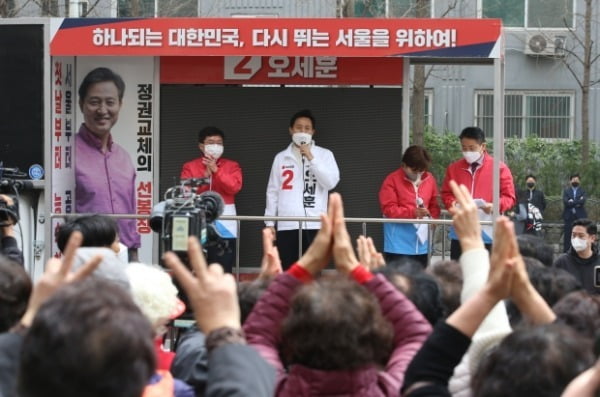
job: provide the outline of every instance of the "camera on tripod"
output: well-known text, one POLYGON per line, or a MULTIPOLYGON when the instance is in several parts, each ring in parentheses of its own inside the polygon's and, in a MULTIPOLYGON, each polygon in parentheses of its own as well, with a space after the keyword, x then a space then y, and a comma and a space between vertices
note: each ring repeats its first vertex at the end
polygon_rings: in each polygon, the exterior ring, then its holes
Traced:
MULTIPOLYGON (((4 197, 0 197, 0 227, 11 226, 9 225, 17 224, 19 220, 19 216, 18 203, 16 196, 12 195, 6 194, 12 201, 11 205, 4 197)), ((0 190, 0 194, 4 194, 4 192, 0 190)))
POLYGON ((216 228, 215 222, 224 211, 224 203, 222 197, 214 191, 207 191, 200 194, 196 194, 197 187, 210 183, 208 178, 194 178, 181 181, 180 185, 173 186, 166 191, 164 196, 165 200, 157 204, 153 209, 150 221, 150 225, 153 231, 159 233, 165 250, 175 252, 184 258, 187 253, 187 242, 189 236, 197 236, 204 248, 223 245, 223 241, 216 228))
POLYGON ((33 184, 29 181, 18 179, 16 179, 26 177, 26 174, 19 171, 18 168, 4 168, 2 162, 0 162, 0 194, 1 194, 10 198, 11 203, 3 197, 0 197, 0 227, 8 226, 19 223, 19 212, 18 195, 21 191, 31 189, 33 188, 33 184))

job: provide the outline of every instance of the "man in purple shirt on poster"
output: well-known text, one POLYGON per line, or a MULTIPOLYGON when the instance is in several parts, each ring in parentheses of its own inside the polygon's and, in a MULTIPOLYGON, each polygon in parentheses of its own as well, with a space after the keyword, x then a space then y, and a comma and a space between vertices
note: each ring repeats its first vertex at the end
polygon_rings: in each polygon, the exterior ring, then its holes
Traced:
MULTIPOLYGON (((121 77, 108 68, 100 67, 88 73, 79 87, 79 105, 84 117, 84 121, 75 137, 75 156, 76 213, 127 214, 136 214, 135 178, 136 173, 132 160, 126 150, 114 142, 110 131, 117 122, 125 88, 125 83, 121 77)), ((140 235, 136 231, 136 219, 118 219, 120 242, 128 247, 129 261, 137 261, 140 244, 140 235)))

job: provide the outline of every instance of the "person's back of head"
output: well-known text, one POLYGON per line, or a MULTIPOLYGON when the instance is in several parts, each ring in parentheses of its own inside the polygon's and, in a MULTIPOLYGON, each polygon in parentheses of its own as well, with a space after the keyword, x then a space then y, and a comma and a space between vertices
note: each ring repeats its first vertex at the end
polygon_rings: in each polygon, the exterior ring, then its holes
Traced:
POLYGON ((408 257, 402 257, 397 259, 387 262, 385 267, 398 271, 404 274, 410 275, 414 275, 419 274, 425 272, 422 264, 416 260, 408 257))
POLYGON ((250 281, 243 281, 238 284, 238 301, 240 306, 241 322, 243 324, 262 295, 267 289, 273 279, 272 277, 263 277, 265 278, 260 278, 250 281))
POLYGON ((517 236, 517 241, 519 246, 519 250, 522 256, 532 257, 538 259, 544 266, 551 267, 554 261, 554 254, 553 247, 545 241, 542 237, 531 234, 522 234, 517 236))
POLYGON ((452 313, 461 305, 461 294, 463 282, 463 277, 462 270, 459 263, 453 260, 448 260, 444 261, 438 261, 431 264, 426 270, 427 273, 432 275, 437 281, 440 286, 442 293, 442 302, 445 308, 446 316, 452 313))
POLYGON ((112 282, 118 285, 127 291, 131 290, 129 279, 125 271, 127 264, 121 261, 121 260, 110 248, 96 247, 81 247, 76 250, 72 271, 74 271, 85 265, 85 263, 91 260, 98 255, 102 256, 102 260, 90 277, 98 277, 112 282))
POLYGON ((127 265, 124 270, 130 285, 130 290, 134 301, 152 325, 158 336, 166 332, 165 324, 174 317, 182 313, 185 307, 177 307, 184 304, 177 297, 178 291, 170 275, 163 269, 157 266, 134 262, 127 265))
POLYGON ((564 269, 554 268, 550 268, 539 266, 528 266, 527 271, 532 284, 548 304, 550 306, 552 306, 565 295, 573 291, 581 289, 581 286, 574 276, 564 269))
POLYGON ((30 277, 21 265, 8 259, 4 256, 0 254, 0 333, 7 331, 18 322, 25 312, 32 289, 32 283, 30 277))
POLYGON ((564 389, 573 378, 586 369, 594 362, 591 343, 577 334, 573 329, 561 324, 550 324, 548 325, 518 329, 508 336, 481 361, 472 379, 473 396, 484 397, 523 396, 532 397, 559 397, 564 389))
POLYGON ((442 294, 440 286, 433 276, 421 271, 415 274, 407 274, 386 266, 376 270, 375 272, 383 274, 397 289, 406 295, 408 299, 412 302, 428 321, 432 326, 445 316, 445 308, 442 302, 442 294))
POLYGON ((590 294, 584 290, 572 292, 566 295, 555 304, 552 308, 557 317, 557 322, 570 326, 583 336, 595 340, 600 330, 600 296, 590 294))
MULTIPOLYGON (((549 269, 534 258, 528 257, 524 257, 528 276, 532 285, 547 303, 551 307, 563 297, 571 292, 576 291, 581 289, 581 285, 572 274, 563 269, 551 267, 549 269)), ((518 325, 521 321, 521 315, 514 302, 509 300, 506 304, 509 317, 512 326, 518 325)))
POLYGON ((111 247, 117 240, 119 228, 117 223, 114 219, 101 215, 91 215, 79 217, 69 218, 64 223, 60 225, 56 237, 56 242, 59 249, 62 253, 71 235, 75 231, 80 231, 83 236, 81 247, 111 247))
POLYGON ((127 292, 113 283, 97 278, 92 278, 66 286, 60 290, 41 307, 24 339, 19 371, 18 390, 20 397, 139 397, 154 371, 156 362, 152 340, 153 334, 151 326, 127 292))
POLYGON ((316 370, 353 370, 367 365, 384 364, 391 352, 393 331, 390 324, 383 316, 378 302, 366 289, 355 282, 344 277, 320 278, 320 280, 303 286, 292 300, 289 313, 282 325, 282 348, 283 354, 290 364, 299 364, 316 370))

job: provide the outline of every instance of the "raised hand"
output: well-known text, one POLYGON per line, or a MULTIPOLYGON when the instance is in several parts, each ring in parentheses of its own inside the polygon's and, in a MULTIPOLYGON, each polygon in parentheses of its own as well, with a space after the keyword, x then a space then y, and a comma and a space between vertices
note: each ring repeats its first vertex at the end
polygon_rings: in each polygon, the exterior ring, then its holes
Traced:
POLYGON ((262 229, 263 254, 261 264, 261 270, 258 278, 267 278, 282 273, 282 267, 278 249, 274 244, 275 238, 275 233, 273 229, 274 228, 266 227, 262 229))
POLYGON ((337 270, 343 273, 349 273, 360 264, 355 254, 350 236, 347 229, 344 217, 344 211, 342 199, 340 193, 331 193, 329 197, 329 205, 328 212, 330 213, 333 230, 333 246, 332 250, 334 260, 337 270))
POLYGON ((467 188, 463 185, 459 185, 452 179, 449 183, 456 200, 456 204, 453 208, 453 224, 463 252, 474 249, 484 248, 484 244, 481 235, 481 228, 476 204, 467 188))
POLYGON ((570 382, 566 389, 562 393, 561 397, 595 397, 600 387, 600 361, 597 361, 595 365, 589 369, 583 372, 570 382))
POLYGON ((370 270, 376 269, 385 265, 385 261, 382 254, 376 250, 375 246, 371 237, 366 237, 361 235, 357 239, 357 249, 359 262, 370 270))
POLYGON ((499 300, 507 298, 511 293, 513 289, 513 281, 515 277, 517 262, 520 257, 516 240, 514 225, 507 217, 502 216, 497 219, 491 256, 490 261, 490 270, 486 287, 492 295, 499 300))
POLYGON ((331 210, 328 209, 328 215, 321 214, 321 228, 315 237, 313 241, 302 257, 298 260, 298 264, 313 275, 317 275, 329 262, 331 258, 332 236, 332 231, 331 210))
POLYGON ((194 312, 195 318, 200 329, 206 334, 218 328, 229 327, 238 329, 241 327, 239 306, 236 289, 236 281, 232 275, 224 273, 223 268, 218 264, 207 265, 199 242, 196 237, 189 237, 188 242, 188 255, 193 273, 189 271, 174 252, 168 252, 164 254, 164 261, 172 270, 174 275, 186 292, 194 312))

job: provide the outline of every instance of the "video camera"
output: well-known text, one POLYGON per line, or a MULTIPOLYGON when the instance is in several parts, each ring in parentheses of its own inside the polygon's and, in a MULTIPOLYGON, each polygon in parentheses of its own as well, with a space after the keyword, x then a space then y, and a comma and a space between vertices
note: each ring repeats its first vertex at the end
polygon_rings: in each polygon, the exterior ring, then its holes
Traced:
POLYGON ((0 227, 8 226, 19 223, 19 209, 18 198, 19 192, 33 188, 33 184, 29 181, 17 179, 18 178, 24 178, 28 175, 21 172, 16 168, 4 168, 0 161, 0 194, 10 197, 12 204, 2 197, 0 197, 0 227))
POLYGON ((198 186, 209 184, 208 178, 193 178, 180 181, 180 185, 173 186, 166 191, 164 196, 165 200, 154 206, 151 216, 150 225, 153 231, 160 234, 166 251, 171 250, 177 253, 180 257, 185 258, 187 254, 187 241, 189 236, 198 236, 203 248, 216 247, 224 248, 224 241, 218 232, 214 223, 223 212, 224 208, 224 202, 221 196, 212 190, 199 194, 195 193, 198 186))

